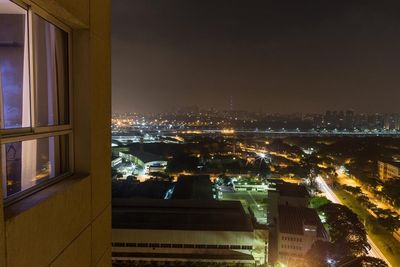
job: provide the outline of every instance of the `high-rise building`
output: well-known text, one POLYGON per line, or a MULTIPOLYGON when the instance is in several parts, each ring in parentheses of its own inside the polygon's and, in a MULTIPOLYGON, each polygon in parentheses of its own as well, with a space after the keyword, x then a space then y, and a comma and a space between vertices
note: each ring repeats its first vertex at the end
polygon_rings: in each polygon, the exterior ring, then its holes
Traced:
POLYGON ((400 131, 400 114, 395 114, 395 130, 400 131))
POLYGON ((62 0, 0 0, 0 83, 1 166, 2 179, 0 209, 0 267, 15 266, 111 266, 111 220, 110 145, 104 145, 110 142, 111 86, 110 37, 110 0, 82 0, 78 1, 62 0))

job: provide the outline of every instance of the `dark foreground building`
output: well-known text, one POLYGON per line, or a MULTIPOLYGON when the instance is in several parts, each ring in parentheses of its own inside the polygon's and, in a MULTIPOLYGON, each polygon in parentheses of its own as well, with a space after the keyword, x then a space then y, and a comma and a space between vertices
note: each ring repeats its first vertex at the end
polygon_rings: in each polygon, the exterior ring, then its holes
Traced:
MULTIPOLYGON (((170 263, 175 265, 181 263, 196 262, 205 266, 218 263, 241 264, 238 266, 253 266, 256 260, 253 255, 253 251, 257 250, 256 246, 261 246, 256 242, 255 233, 250 218, 245 212, 240 202, 234 201, 226 201, 168 200, 141 200, 113 199, 113 239, 112 248, 113 262, 118 266, 132 266, 139 261, 146 262, 170 263)), ((266 249, 262 246, 261 250, 266 249)))

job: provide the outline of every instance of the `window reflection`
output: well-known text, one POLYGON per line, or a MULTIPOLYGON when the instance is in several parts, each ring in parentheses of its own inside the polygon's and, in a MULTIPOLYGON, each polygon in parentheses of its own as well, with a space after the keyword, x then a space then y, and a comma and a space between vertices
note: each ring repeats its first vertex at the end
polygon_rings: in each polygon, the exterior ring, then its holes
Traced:
POLYGON ((68 136, 57 136, 4 144, 2 148, 3 169, 3 184, 4 198, 24 190, 49 179, 60 175, 68 171, 68 136))
POLYGON ((0 0, 0 87, 1 89, 0 100, 3 104, 1 111, 1 128, 9 128, 30 127, 30 110, 29 87, 29 66, 27 18, 27 11, 13 3, 7 0, 0 0))
POLYGON ((34 13, 33 18, 34 54, 35 62, 36 102, 36 110, 37 114, 36 122, 38 126, 56 125, 63 124, 68 124, 69 120, 68 113, 69 109, 68 90, 68 38, 67 33, 35 14, 34 13))

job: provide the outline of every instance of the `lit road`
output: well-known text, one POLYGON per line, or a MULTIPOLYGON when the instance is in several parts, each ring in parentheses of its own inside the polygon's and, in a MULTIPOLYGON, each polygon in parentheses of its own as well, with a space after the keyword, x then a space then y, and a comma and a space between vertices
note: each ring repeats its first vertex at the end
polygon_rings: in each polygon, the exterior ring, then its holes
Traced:
MULTIPOLYGON (((342 204, 340 200, 339 199, 320 176, 318 176, 316 180, 318 184, 320 189, 324 192, 327 198, 328 199, 334 203, 341 204, 342 204)), ((388 265, 390 267, 392 266, 380 250, 369 237, 367 234, 368 241, 371 246, 371 250, 369 252, 369 256, 375 257, 384 260, 388 265)))
MULTIPOLYGON (((381 136, 400 137, 400 132, 382 131, 355 132, 351 131, 313 131, 279 130, 237 130, 232 130, 228 132, 222 129, 186 129, 182 130, 178 129, 161 129, 157 128, 153 129, 140 129, 139 128, 131 130, 133 131, 138 130, 149 133, 153 132, 158 135, 175 133, 173 134, 213 134, 217 133, 222 134, 260 134, 273 137, 280 136, 312 136, 310 137, 319 136, 352 136, 356 137, 377 136, 381 136)), ((113 131, 112 135, 114 139, 120 137, 120 138, 133 137, 138 137, 126 135, 123 131, 113 131)), ((136 140, 139 142, 139 139, 136 140)))
POLYGON ((360 187, 363 194, 365 194, 368 198, 370 202, 378 207, 378 208, 387 209, 391 211, 396 213, 399 217, 400 215, 400 211, 395 208, 391 205, 387 203, 385 203, 380 200, 376 198, 376 196, 363 187, 363 184, 362 184, 355 179, 353 179, 348 175, 344 174, 339 171, 335 171, 338 175, 337 177, 337 181, 341 184, 342 184, 355 187, 360 187))

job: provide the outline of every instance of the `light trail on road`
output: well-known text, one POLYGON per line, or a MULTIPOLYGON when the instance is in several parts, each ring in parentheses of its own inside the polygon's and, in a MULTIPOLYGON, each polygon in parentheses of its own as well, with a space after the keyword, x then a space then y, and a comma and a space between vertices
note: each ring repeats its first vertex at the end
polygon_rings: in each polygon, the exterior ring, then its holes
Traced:
MULTIPOLYGON (((340 200, 335 194, 329 187, 323 179, 322 177, 318 176, 316 180, 320 188, 325 194, 328 200, 332 201, 333 203, 342 204, 340 200)), ((367 234, 367 239, 369 244, 371 245, 371 249, 369 250, 368 255, 377 258, 379 258, 385 261, 388 265, 390 267, 392 266, 386 258, 381 251, 370 238, 367 234)))

